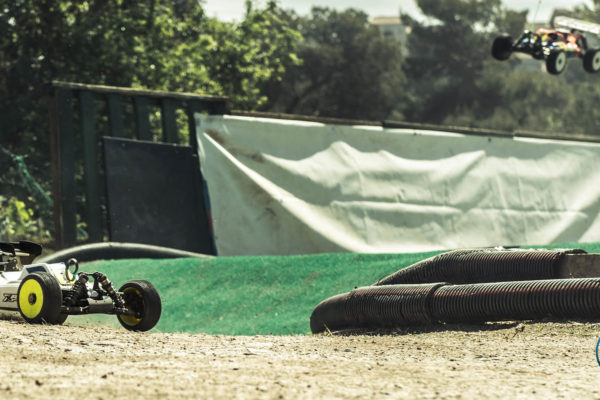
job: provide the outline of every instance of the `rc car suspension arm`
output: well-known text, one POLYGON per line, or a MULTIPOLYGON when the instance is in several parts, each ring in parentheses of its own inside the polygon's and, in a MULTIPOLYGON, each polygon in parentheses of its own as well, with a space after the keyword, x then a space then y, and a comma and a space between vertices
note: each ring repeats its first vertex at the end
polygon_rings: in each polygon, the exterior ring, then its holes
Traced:
POLYGON ((76 281, 73 285, 72 289, 65 293, 63 311, 69 314, 110 313, 125 315, 134 314, 133 312, 125 307, 125 303, 120 293, 115 290, 111 282, 106 275, 100 272, 95 272, 92 274, 82 272, 76 281), (90 278, 90 274, 94 280, 93 290, 88 292, 87 284, 90 278), (110 301, 104 299, 105 293, 110 297, 110 301), (82 304, 81 300, 87 300, 82 304))

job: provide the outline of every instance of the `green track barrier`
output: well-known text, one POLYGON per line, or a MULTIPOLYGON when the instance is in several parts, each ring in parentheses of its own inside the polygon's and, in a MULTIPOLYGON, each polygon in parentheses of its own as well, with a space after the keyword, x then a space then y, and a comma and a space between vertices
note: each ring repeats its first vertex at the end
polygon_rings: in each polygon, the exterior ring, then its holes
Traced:
MULTIPOLYGON (((282 335, 310 333, 309 319, 313 309, 320 301, 358 286, 370 285, 399 269, 441 252, 407 254, 356 254, 348 253, 290 256, 257 256, 171 259, 155 260, 150 259, 102 261, 83 264, 80 269, 87 272, 101 271, 107 274, 117 288, 127 280, 144 279, 153 283, 161 295, 163 306, 162 316, 155 330, 162 332, 179 332, 236 335, 282 335)), ((86 324, 120 326, 114 316, 98 315, 94 316, 72 316, 66 321, 75 324, 86 324)), ((586 244, 570 244, 543 246, 548 248, 571 247, 582 248, 589 252, 600 252, 600 243, 586 244)))

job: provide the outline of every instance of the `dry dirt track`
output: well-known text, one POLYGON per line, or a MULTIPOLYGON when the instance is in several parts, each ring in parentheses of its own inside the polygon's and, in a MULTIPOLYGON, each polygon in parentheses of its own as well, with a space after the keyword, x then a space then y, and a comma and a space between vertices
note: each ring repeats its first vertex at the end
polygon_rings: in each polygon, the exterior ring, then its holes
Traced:
POLYGON ((405 398, 580 398, 600 398, 600 368, 595 361, 595 347, 600 331, 600 323, 559 323, 555 322, 452 327, 446 330, 434 329, 378 335, 272 336, 237 337, 181 334, 133 333, 121 330, 77 326, 74 318, 63 326, 32 326, 16 321, 0 320, 0 399, 195 399, 279 399, 351 398, 370 399, 405 398))

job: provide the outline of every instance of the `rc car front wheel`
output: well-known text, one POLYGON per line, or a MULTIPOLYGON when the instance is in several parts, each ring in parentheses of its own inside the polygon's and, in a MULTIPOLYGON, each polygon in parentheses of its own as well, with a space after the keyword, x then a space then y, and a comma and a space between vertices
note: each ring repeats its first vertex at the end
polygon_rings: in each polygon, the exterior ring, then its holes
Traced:
POLYGON ((561 73, 565 70, 567 61, 566 53, 563 51, 552 51, 548 56, 546 60, 546 69, 550 74, 557 75, 561 73))
POLYGON ((600 49, 589 49, 586 53, 583 59, 583 66, 585 70, 590 73, 597 73, 600 69, 600 49))
POLYGON ((496 37, 493 43, 492 48, 492 56, 498 60, 503 61, 508 59, 512 53, 512 38, 506 35, 497 37, 496 37))
POLYGON ((133 280, 125 283, 119 290, 125 303, 125 307, 133 312, 133 315, 117 315, 118 320, 124 328, 134 331, 147 331, 153 328, 157 323, 160 318, 161 312, 161 299, 155 287, 150 283, 144 280, 133 280))
POLYGON ((66 319, 60 312, 62 301, 62 293, 60 285, 56 278, 47 272, 38 272, 26 276, 20 284, 17 294, 17 303, 18 309, 22 317, 29 323, 37 323, 60 324, 66 319))

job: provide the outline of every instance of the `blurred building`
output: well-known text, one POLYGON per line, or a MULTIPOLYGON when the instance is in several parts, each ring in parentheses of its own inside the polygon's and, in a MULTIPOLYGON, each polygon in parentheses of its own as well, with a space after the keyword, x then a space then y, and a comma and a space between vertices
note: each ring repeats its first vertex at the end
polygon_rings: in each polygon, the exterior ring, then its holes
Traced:
POLYGON ((380 16, 372 19, 370 23, 375 26, 378 27, 383 36, 392 39, 400 40, 402 46, 402 50, 404 55, 408 54, 407 42, 407 38, 411 31, 410 27, 406 26, 402 23, 402 19, 398 16, 380 16))

